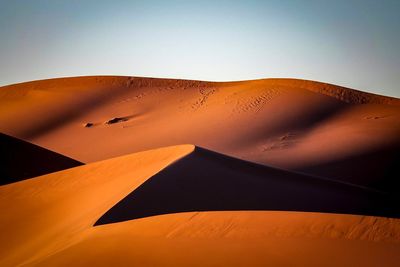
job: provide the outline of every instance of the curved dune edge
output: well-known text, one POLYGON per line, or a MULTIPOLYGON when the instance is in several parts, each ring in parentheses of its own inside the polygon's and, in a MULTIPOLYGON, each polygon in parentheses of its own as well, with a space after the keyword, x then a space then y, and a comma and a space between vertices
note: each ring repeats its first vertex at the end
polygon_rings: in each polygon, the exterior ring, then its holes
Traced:
POLYGON ((49 255, 81 239, 99 217, 116 203, 144 181, 170 164, 192 151, 195 147, 191 145, 183 145, 179 146, 163 148, 121 157, 78 167, 6 185, 0 187, 0 225, 2 242, 0 244, 0 266, 13 266, 26 263, 49 255))
POLYGON ((399 259, 398 246, 400 239, 400 220, 380 217, 316 213, 256 211, 204 212, 199 213, 193 212, 164 215, 93 227, 96 220, 119 201, 148 179, 173 163, 184 158, 193 153, 195 147, 191 145, 183 145, 142 152, 54 173, 0 187, 0 208, 3 212, 0 218, 0 227, 3 231, 0 254, 0 265, 5 266, 25 265, 32 266, 109 266, 115 264, 131 264, 161 266, 203 266, 219 264, 234 266, 244 266, 247 262, 251 266, 270 264, 277 266, 293 265, 302 266, 306 265, 317 266, 326 260, 326 256, 337 255, 331 263, 349 266, 356 262, 364 262, 368 266, 385 256, 386 266, 395 266, 399 259), (343 262, 346 254, 355 252, 348 262, 343 262), (288 259, 287 254, 295 255, 304 254, 299 258, 288 259), (307 257, 317 253, 318 256, 312 260, 307 257), (364 250, 367 246, 370 251, 367 256, 364 250))

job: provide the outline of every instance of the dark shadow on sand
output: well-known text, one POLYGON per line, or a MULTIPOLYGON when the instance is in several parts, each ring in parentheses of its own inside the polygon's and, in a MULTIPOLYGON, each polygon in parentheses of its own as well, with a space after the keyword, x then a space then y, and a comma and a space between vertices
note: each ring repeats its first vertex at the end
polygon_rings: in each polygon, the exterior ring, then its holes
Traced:
POLYGON ((392 145, 375 149, 328 162, 317 164, 319 165, 309 166, 297 169, 299 171, 309 174, 325 177, 336 180, 359 185, 394 194, 400 194, 400 146, 392 145))
POLYGON ((268 167, 229 157, 197 147, 194 152, 171 165, 145 182, 103 215, 94 225, 99 225, 118 222, 152 216, 173 213, 199 211, 269 210, 300 211, 369 215, 400 218, 400 210, 398 198, 385 193, 353 185, 268 167))
POLYGON ((8 184, 30 178, 78 166, 83 165, 83 163, 49 150, 22 140, 0 133, 0 149, 1 153, 0 168, 0 185, 8 184))

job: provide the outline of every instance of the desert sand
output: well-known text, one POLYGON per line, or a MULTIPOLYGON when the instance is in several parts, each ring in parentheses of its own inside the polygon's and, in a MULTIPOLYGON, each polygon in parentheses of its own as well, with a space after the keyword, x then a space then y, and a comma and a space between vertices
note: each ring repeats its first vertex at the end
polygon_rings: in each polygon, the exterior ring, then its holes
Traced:
POLYGON ((22 140, 0 133, 0 143, 2 148, 1 152, 2 162, 2 167, 0 171, 0 185, 6 184, 54 172, 82 165, 83 163, 46 149, 22 140))
MULTIPOLYGON (((142 152, 90 164, 7 185, 0 187, 1 209, 6 216, 1 217, 1 266, 80 266, 140 265, 153 266, 213 266, 217 265, 258 266, 269 264, 283 266, 325 265, 329 266, 361 264, 371 266, 384 259, 385 266, 395 266, 400 258, 398 253, 400 237, 400 220, 391 218, 320 213, 258 211, 185 212, 169 211, 159 217, 149 214, 123 219, 107 211, 144 183, 152 180, 164 187, 154 175, 170 170, 178 164, 198 164, 203 170, 224 172, 224 166, 209 168, 211 163, 220 160, 212 154, 205 159, 191 144, 142 152), (106 221, 94 226, 102 216, 110 216, 115 221, 106 221), (366 248, 369 254, 365 255, 366 248)), ((213 184, 207 179, 193 183, 192 167, 180 171, 184 178, 188 179, 192 188, 182 192, 187 198, 179 202, 180 194, 166 204, 183 204, 198 199, 209 205, 216 205, 227 199, 223 196, 219 202, 214 199, 213 184)), ((165 205, 163 195, 148 193, 144 205, 150 212, 165 205)), ((264 187, 265 195, 273 195, 272 199, 259 199, 264 203, 282 205, 278 200, 290 199, 292 195, 276 195, 276 187, 264 187)), ((291 186, 290 181, 281 181, 274 170, 264 167, 264 178, 291 186)), ((167 172, 165 178, 170 178, 172 189, 182 185, 173 181, 178 177, 172 172, 167 172)), ((326 192, 322 190, 313 201, 320 203, 326 202, 326 192)), ((135 211, 135 199, 130 207, 126 207, 127 216, 135 215, 141 207, 135 211)), ((309 193, 313 191, 315 184, 301 187, 300 192, 309 193)), ((331 205, 340 205, 335 198, 336 193, 331 194, 332 200, 331 205)), ((230 176, 226 175, 222 180, 228 188, 230 176)), ((246 172, 246 166, 236 167, 246 172)), ((337 187, 338 191, 345 189, 344 185, 337 187)), ((323 183, 317 183, 317 187, 325 187, 323 183)), ((140 198, 136 206, 144 204, 140 198)), ((257 192, 258 187, 253 187, 252 191, 257 192)), ((246 184, 247 177, 241 177, 246 184)), ((357 198, 357 194, 347 196, 357 198)), ((300 176, 299 180, 308 179, 300 176)))
POLYGON ((0 132, 20 138, 79 161, 87 163, 160 147, 183 144, 192 144, 228 155, 262 164, 319 175, 383 189, 399 188, 396 179, 388 174, 382 179, 382 173, 399 163, 400 129, 400 100, 374 95, 323 83, 289 79, 270 79, 240 82, 224 83, 160 79, 121 77, 83 77, 46 80, 1 87, 0 132), (121 119, 114 123, 106 123, 116 118, 121 119), (87 123, 92 123, 91 127, 85 127, 87 123))
POLYGON ((400 100, 318 82, 290 79, 268 79, 238 82, 213 82, 129 77, 95 76, 45 80, 0 87, 0 129, 7 159, 3 161, 0 191, 0 230, 0 266, 311 266, 397 266, 400 259, 399 155, 400 137, 400 100))

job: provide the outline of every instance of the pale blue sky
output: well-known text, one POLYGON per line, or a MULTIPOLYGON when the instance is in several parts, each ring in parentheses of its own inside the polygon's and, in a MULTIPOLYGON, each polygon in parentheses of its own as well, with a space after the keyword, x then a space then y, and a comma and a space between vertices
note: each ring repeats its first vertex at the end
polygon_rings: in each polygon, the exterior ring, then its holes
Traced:
POLYGON ((278 77, 291 77, 323 81, 372 92, 400 97, 400 1, 322 1, 283 1, 132 1, 36 0, 0 0, 0 85, 56 77, 91 75, 123 75, 178 78, 223 81, 278 77))

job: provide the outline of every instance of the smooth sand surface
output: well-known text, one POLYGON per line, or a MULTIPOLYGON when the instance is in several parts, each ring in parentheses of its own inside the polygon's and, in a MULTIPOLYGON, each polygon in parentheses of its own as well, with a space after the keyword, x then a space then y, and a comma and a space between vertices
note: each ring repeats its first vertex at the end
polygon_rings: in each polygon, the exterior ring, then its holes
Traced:
POLYGON ((381 218, 346 215, 322 214, 294 212, 270 212, 266 211, 248 212, 189 213, 168 215, 124 222, 113 225, 98 226, 87 231, 85 239, 39 262, 38 266, 237 266, 397 266, 400 259, 398 238, 392 237, 381 241, 380 231, 388 235, 399 232, 399 222, 381 218))
MULTIPOLYGON (((160 174, 188 158, 196 164, 201 164, 192 158, 195 148, 189 144, 143 152, 77 167, 0 187, 1 231, 0 266, 198 266, 344 266, 397 266, 400 256, 400 220, 391 218, 365 216, 302 212, 266 211, 226 211, 174 213, 94 226, 95 222, 106 212, 154 175, 160 174)), ((190 169, 180 171, 182 175, 190 179, 190 169)), ((191 192, 187 192, 188 197, 197 197, 191 192)), ((229 179, 229 172, 225 178, 229 179)))
POLYGON ((140 151, 166 146, 189 143, 228 155, 272 166, 315 174, 385 190, 399 189, 398 179, 387 171, 399 164, 400 130, 400 100, 366 93, 323 83, 291 79, 268 79, 251 81, 222 83, 164 79, 121 77, 108 76, 53 79, 19 84, 2 87, 0 91, 0 131, 31 142, 83 162, 92 162, 140 151))

